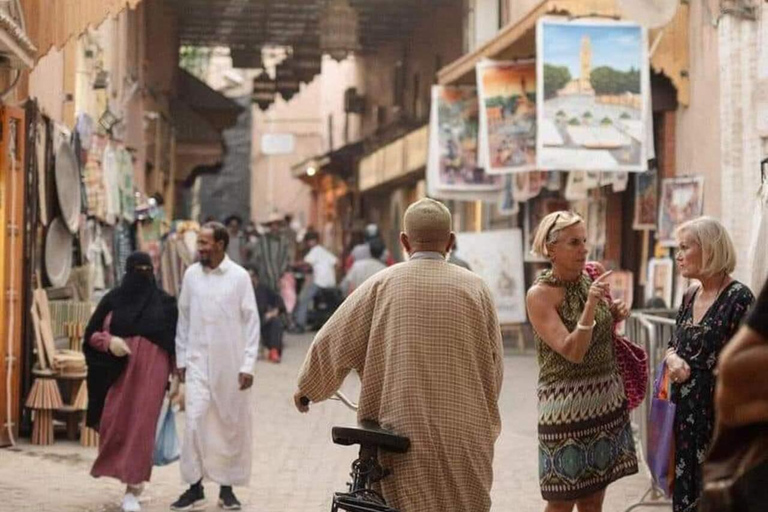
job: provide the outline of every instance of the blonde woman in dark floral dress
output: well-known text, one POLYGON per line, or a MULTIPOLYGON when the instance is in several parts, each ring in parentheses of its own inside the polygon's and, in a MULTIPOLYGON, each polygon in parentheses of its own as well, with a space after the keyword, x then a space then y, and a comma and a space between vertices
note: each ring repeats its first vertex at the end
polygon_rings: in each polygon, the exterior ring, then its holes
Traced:
POLYGON ((714 404, 715 376, 714 372, 719 354, 727 342, 732 338, 755 299, 749 288, 731 277, 736 265, 736 253, 730 237, 725 229, 716 219, 701 217, 681 225, 676 232, 678 247, 676 261, 683 277, 700 281, 689 289, 678 312, 675 333, 669 344, 666 361, 672 381, 672 400, 676 403, 675 432, 675 477, 673 495, 673 512, 693 512, 697 510, 702 490, 702 466, 712 439, 715 420, 714 404))
POLYGON ((638 472, 638 467, 624 387, 615 359, 612 335, 614 322, 628 317, 627 307, 620 300, 609 304, 604 300, 608 287, 604 274, 593 281, 585 272, 588 251, 586 229, 583 219, 575 213, 562 211, 545 216, 538 228, 533 245, 533 252, 549 259, 553 267, 542 273, 528 293, 526 303, 536 340, 539 368, 538 398, 539 476, 542 497, 547 503, 545 512, 571 512, 576 506, 580 512, 601 512, 607 485, 619 479, 638 472))

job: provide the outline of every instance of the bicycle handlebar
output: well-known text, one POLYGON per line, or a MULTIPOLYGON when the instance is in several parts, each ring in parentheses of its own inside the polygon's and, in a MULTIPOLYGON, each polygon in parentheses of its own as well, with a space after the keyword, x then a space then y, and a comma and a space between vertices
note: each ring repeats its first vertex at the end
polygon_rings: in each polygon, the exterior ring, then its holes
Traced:
MULTIPOLYGON (((358 410, 358 405, 341 392, 337 391, 331 399, 339 400, 340 401, 351 410, 356 411, 358 410)), ((303 396, 299 399, 302 406, 308 406, 310 403, 309 397, 303 396)))

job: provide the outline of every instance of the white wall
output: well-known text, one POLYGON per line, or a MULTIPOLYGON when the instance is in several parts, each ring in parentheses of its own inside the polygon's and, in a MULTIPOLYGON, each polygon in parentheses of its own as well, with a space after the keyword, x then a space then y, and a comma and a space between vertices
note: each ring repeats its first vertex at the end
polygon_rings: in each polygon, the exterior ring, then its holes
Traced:
MULTIPOLYGON (((733 238, 738 254, 736 278, 750 284, 751 264, 748 258, 753 224, 755 219, 752 214, 757 203, 757 192, 760 181, 760 160, 765 154, 764 142, 758 130, 758 64, 761 51, 759 25, 754 21, 737 19, 734 15, 721 18, 719 28, 721 64, 720 71, 722 150, 722 179, 719 189, 722 201, 721 219, 733 238)), ((763 27, 768 21, 768 10, 762 3, 763 27)))

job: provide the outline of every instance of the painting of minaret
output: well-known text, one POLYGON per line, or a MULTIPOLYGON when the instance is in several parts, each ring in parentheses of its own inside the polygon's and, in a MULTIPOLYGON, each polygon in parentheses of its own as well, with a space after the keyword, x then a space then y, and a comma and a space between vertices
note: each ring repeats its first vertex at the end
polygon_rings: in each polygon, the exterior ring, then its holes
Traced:
POLYGON ((579 79, 579 89, 582 94, 594 94, 594 90, 591 83, 592 57, 591 41, 589 35, 584 35, 581 42, 580 59, 580 69, 581 73, 579 79))
POLYGON ((646 108, 649 104, 649 67, 647 31, 635 23, 622 21, 541 19, 537 26, 537 127, 536 152, 538 169, 552 170, 563 169, 590 171, 646 171, 649 139, 647 132, 646 108))
POLYGON ((568 83, 562 90, 557 93, 561 96, 576 95, 585 95, 594 96, 595 92, 591 82, 592 64, 592 47, 589 35, 584 35, 581 39, 579 58, 579 68, 580 74, 568 83))

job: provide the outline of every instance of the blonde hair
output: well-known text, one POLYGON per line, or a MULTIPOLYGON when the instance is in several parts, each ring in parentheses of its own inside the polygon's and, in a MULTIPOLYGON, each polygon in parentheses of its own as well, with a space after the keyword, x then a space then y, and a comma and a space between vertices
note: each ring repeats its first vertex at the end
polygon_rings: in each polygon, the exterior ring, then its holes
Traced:
POLYGON ((541 222, 538 227, 532 244, 531 253, 541 257, 549 257, 548 245, 556 242, 561 231, 584 221, 582 217, 576 213, 571 211, 559 211, 548 214, 541 222))
POLYGON ((704 216, 682 223, 675 231, 676 237, 681 237, 683 232, 689 233, 693 238, 696 244, 700 246, 702 251, 702 259, 701 274, 707 277, 724 273, 731 274, 735 269, 737 261, 736 252, 732 239, 723 225, 717 220, 711 217, 704 216))

